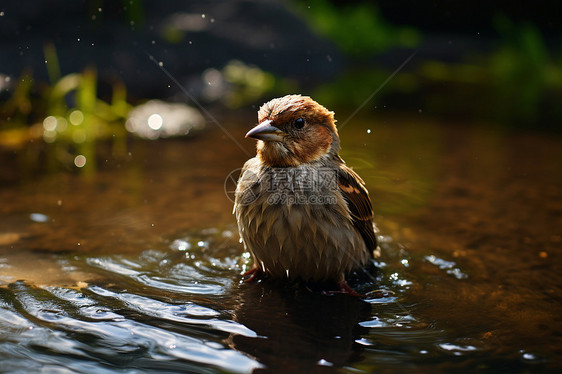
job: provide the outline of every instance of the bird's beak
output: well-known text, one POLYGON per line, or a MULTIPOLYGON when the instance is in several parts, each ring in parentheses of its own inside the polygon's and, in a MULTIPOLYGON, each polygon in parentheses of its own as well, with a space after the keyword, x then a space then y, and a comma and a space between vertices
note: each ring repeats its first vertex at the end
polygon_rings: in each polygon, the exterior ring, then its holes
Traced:
POLYGON ((245 137, 247 138, 249 137, 265 141, 282 141, 287 134, 283 132, 278 128, 272 125, 272 120, 265 120, 256 126, 247 133, 245 137))

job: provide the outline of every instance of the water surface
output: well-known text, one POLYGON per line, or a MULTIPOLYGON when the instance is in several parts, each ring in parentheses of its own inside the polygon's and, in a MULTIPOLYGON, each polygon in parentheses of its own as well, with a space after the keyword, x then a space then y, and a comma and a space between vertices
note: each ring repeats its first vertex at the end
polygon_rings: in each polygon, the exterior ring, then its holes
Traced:
POLYGON ((372 195, 383 250, 375 283, 363 285, 363 291, 378 291, 365 300, 342 295, 326 296, 292 286, 267 283, 242 284, 240 273, 251 265, 238 240, 229 193, 225 193, 225 179, 253 153, 253 142, 242 137, 255 120, 253 114, 232 121, 222 120, 247 153, 216 127, 192 140, 131 141, 126 157, 103 156, 100 160, 100 170, 91 179, 74 172, 38 173, 25 169, 30 150, 3 153, 3 183, 0 193, 0 358, 3 372, 66 370, 70 372, 247 372, 282 368, 284 372, 369 372, 413 369, 419 372, 484 370, 524 372, 560 369, 562 348, 561 295, 562 211, 562 142, 557 136, 500 130, 491 126, 437 121, 423 117, 390 116, 352 121, 341 129, 343 157, 363 176, 372 195))

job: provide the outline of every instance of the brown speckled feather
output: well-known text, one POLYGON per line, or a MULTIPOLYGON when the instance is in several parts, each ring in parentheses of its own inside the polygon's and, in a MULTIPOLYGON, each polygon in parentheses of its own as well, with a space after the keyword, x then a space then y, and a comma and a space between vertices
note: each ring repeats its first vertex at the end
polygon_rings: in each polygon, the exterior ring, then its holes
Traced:
POLYGON ((338 184, 344 198, 348 204, 352 218, 353 225, 358 230, 365 241, 367 249, 371 256, 377 245, 377 240, 373 224, 373 212, 371 202, 363 181, 358 174, 348 167, 342 164, 339 170, 339 175, 338 184))

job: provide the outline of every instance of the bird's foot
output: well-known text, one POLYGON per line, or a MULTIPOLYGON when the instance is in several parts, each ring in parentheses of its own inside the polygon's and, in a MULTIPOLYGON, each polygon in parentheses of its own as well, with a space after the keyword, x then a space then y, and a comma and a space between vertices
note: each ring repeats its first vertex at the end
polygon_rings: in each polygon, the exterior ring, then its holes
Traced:
POLYGON ((344 281, 338 283, 338 289, 336 290, 331 290, 323 291, 323 295, 327 295, 346 294, 354 297, 365 298, 368 296, 361 294, 357 292, 352 288, 344 281))
POLYGON ((259 268, 257 267, 253 267, 253 268, 249 270, 242 274, 245 283, 249 283, 260 280, 261 279, 263 275, 263 271, 259 268))

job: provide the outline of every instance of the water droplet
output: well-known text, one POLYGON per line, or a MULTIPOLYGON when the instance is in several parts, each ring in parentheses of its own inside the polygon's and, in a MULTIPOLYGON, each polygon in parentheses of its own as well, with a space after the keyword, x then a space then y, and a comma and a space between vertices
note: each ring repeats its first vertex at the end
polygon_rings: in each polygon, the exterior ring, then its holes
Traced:
POLYGON ((371 129, 367 129, 367 133, 370 134, 371 133, 371 129))
POLYGON ((365 338, 355 339, 355 343, 366 346, 372 346, 373 344, 365 338))
POLYGON ((186 251, 190 249, 191 247, 190 243, 184 240, 178 239, 176 240, 174 240, 170 247, 172 249, 174 249, 180 251, 186 251))
POLYGON ((158 65, 161 67, 163 67, 164 63, 163 65, 163 62, 159 61, 161 62, 158 62, 158 65))
POLYGON ((475 351, 478 349, 474 346, 468 345, 461 346, 463 345, 458 345, 450 343, 443 343, 438 345, 441 349, 452 352, 457 353, 475 351))

